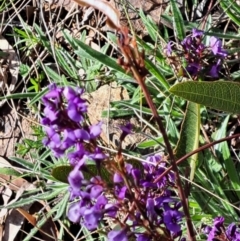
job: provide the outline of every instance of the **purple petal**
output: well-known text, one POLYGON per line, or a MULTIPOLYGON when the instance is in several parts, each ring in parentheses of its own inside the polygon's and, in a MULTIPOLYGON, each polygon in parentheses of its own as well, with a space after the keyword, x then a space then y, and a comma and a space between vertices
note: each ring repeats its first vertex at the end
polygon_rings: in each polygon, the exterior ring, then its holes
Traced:
POLYGON ((84 215, 84 223, 87 229, 90 231, 97 229, 99 221, 102 217, 103 216, 102 212, 98 210, 94 207, 93 207, 89 209, 87 209, 85 210, 84 215))
POLYGON ((69 220, 75 223, 79 222, 80 220, 81 215, 80 214, 80 206, 78 202, 76 203, 71 204, 68 210, 68 214, 67 215, 69 220))
POLYGON ((201 30, 199 30, 194 28, 192 31, 192 37, 200 37, 205 33, 201 30))
POLYGON ((121 229, 123 230, 113 230, 109 232, 107 238, 108 236, 108 241, 128 241, 127 233, 125 229, 121 229))
POLYGON ((114 173, 113 180, 114 183, 119 183, 123 182, 123 180, 122 176, 118 173, 114 173))
POLYGON ((93 185, 92 189, 91 187, 90 195, 91 197, 96 199, 101 193, 102 195, 103 189, 103 187, 99 185, 93 185))
POLYGON ((91 139, 95 139, 95 138, 99 137, 100 133, 101 135, 102 128, 101 130, 102 122, 97 123, 99 124, 93 125, 90 127, 90 137, 91 139))

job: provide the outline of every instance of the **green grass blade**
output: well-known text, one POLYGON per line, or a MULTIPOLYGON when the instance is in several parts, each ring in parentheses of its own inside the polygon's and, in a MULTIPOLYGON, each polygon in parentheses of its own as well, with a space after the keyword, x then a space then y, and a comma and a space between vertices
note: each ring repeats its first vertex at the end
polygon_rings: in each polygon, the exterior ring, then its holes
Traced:
MULTIPOLYGON (((237 170, 233 160, 231 157, 231 155, 227 142, 223 142, 218 144, 214 146, 217 155, 221 161, 222 160, 225 164, 226 170, 228 174, 228 177, 230 180, 229 184, 230 182, 231 190, 232 188, 240 199, 240 183, 239 174, 238 170, 237 170)), ((215 140, 217 140, 226 137, 226 132, 228 125, 230 115, 229 117, 228 115, 222 123, 221 127, 217 132, 215 136, 215 140)))
POLYGON ((153 64, 150 60, 146 59, 145 62, 146 67, 149 72, 154 76, 155 76, 160 83, 164 88, 166 90, 168 90, 170 86, 168 82, 167 82, 165 78, 159 70, 156 65, 153 64))
MULTIPOLYGON (((119 64, 117 64, 116 60, 100 52, 95 50, 84 43, 82 41, 75 39, 75 43, 78 47, 80 50, 86 54, 85 57, 89 56, 89 59, 93 59, 98 61, 111 68, 117 71, 121 72, 125 74, 127 72, 122 68, 121 68, 119 64)), ((63 32, 65 37, 68 39, 69 39, 69 37, 67 33, 65 32, 63 32)), ((79 51, 76 51, 76 53, 79 53, 79 51)))
POLYGON ((32 98, 36 96, 38 94, 36 93, 29 92, 27 93, 17 93, 4 96, 0 96, 0 100, 9 99, 19 99, 32 98))
POLYGON ((184 22, 182 16, 182 15, 178 6, 177 5, 177 1, 175 0, 170 0, 173 14, 173 21, 174 33, 176 38, 182 40, 185 38, 184 22))
POLYGON ((227 14, 229 18, 239 26, 240 24, 240 9, 238 5, 234 2, 235 0, 234 1, 230 0, 226 1, 227 0, 221 0, 220 3, 220 5, 225 13, 227 14), (238 12, 236 11, 237 9, 238 11, 238 12))

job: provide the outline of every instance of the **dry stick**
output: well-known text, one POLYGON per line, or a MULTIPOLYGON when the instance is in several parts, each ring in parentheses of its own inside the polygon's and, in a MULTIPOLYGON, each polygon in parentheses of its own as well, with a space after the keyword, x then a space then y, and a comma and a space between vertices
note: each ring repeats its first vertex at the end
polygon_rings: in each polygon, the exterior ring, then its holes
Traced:
POLYGON ((182 186, 180 177, 175 159, 172 148, 168 139, 168 137, 160 117, 157 112, 157 110, 150 96, 150 94, 146 86, 142 76, 139 73, 136 67, 131 59, 131 58, 128 51, 125 51, 124 47, 122 47, 120 43, 119 46, 125 58, 130 65, 130 68, 134 76, 141 88, 143 92, 149 106, 157 123, 162 134, 165 145, 170 157, 171 161, 172 167, 175 173, 176 181, 180 198, 183 206, 183 210, 186 217, 187 228, 188 232, 189 239, 192 241, 196 241, 195 234, 189 211, 187 202, 182 186))
MULTIPOLYGON (((211 143, 206 144, 191 152, 187 154, 178 160, 177 159, 176 164, 180 164, 181 163, 191 156, 210 147, 215 145, 224 141, 227 141, 235 138, 240 137, 240 134, 234 134, 236 135, 229 136, 218 140, 211 143)), ((173 169, 174 171, 173 165, 172 165, 161 174, 154 182, 155 183, 157 182, 166 175, 173 169)))

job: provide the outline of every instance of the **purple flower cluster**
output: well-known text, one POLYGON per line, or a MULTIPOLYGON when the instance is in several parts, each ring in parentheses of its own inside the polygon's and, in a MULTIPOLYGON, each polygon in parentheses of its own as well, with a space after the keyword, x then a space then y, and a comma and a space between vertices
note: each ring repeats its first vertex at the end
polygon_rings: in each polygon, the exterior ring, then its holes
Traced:
MULTIPOLYGON (((90 231, 96 230, 100 224, 111 222, 115 225, 110 230, 106 225, 105 230, 109 241, 123 241, 133 239, 139 241, 159 240, 160 235, 165 240, 182 239, 182 233, 181 228, 183 216, 181 204, 174 191, 175 184, 174 175, 171 173, 165 176, 159 182, 154 182, 158 176, 162 174, 166 168, 166 164, 159 155, 151 156, 147 158, 146 163, 130 163, 124 162, 123 157, 119 151, 114 161, 107 157, 96 144, 96 140, 100 136, 101 130, 101 122, 95 125, 89 126, 84 121, 87 110, 86 101, 82 98, 83 90, 78 88, 74 89, 69 87, 62 88, 52 84, 48 93, 44 96, 42 100, 45 106, 44 113, 45 117, 40 121, 44 126, 46 137, 42 142, 52 150, 56 157, 59 157, 66 153, 73 168, 68 177, 70 197, 70 203, 68 211, 68 217, 70 221, 83 225, 90 231), (92 173, 87 163, 90 159, 94 163, 97 170, 98 175, 92 173), (102 170, 108 170, 109 176, 105 178, 101 176, 102 170), (86 178, 86 173, 91 174, 90 178, 86 178)), ((123 132, 119 140, 123 140, 126 135, 131 133, 132 124, 128 124, 121 128, 123 132)))
POLYGON ((75 149, 67 154, 70 161, 70 164, 74 166, 87 157, 96 160, 105 158, 105 156, 99 148, 95 147, 95 141, 99 136, 101 132, 101 122, 95 125, 89 126, 85 124, 85 114, 87 111, 87 105, 85 100, 80 96, 84 93, 83 89, 78 88, 74 89, 70 87, 58 87, 54 84, 49 87, 49 91, 42 99, 44 106, 45 104, 44 113, 45 117, 41 119, 41 123, 44 127, 44 131, 46 132, 46 137, 43 141, 43 144, 52 150, 56 157, 60 157, 68 150, 75 149), (88 144, 94 148, 90 153, 85 147, 85 143, 90 143, 88 144))
MULTIPOLYGON (((193 29, 191 35, 187 36, 181 43, 181 52, 184 57, 182 60, 185 64, 185 70, 184 77, 189 75, 194 78, 198 76, 207 76, 215 78, 219 78, 219 72, 221 69, 224 57, 227 57, 227 51, 222 48, 222 44, 221 40, 214 36, 210 37, 209 46, 203 45, 203 36, 204 32, 197 29, 193 29)), ((171 40, 167 46, 166 54, 170 57, 173 51, 173 44, 171 40)))
POLYGON ((104 219, 110 220, 120 228, 108 231, 108 241, 116 241, 129 240, 133 238, 138 241, 142 241, 159 240, 159 235, 169 240, 181 237, 182 233, 181 226, 183 215, 181 211, 181 205, 178 199, 174 194, 169 187, 174 186, 174 175, 170 174, 155 184, 154 180, 165 171, 165 163, 161 161, 161 156, 152 156, 147 159, 148 164, 145 163, 140 169, 126 162, 123 168, 118 168, 116 165, 110 179, 112 179, 111 185, 104 181, 98 176, 93 177, 89 181, 85 179, 81 170, 81 164, 75 166, 74 170, 69 174, 69 182, 72 189, 72 199, 76 198, 77 201, 70 205, 68 216, 70 220, 84 225, 89 230, 95 230, 104 219), (121 214, 126 214, 121 218, 121 214))
POLYGON ((228 241, 240 241, 240 230, 238 226, 234 223, 232 223, 226 228, 225 229, 224 222, 224 218, 222 217, 216 217, 214 220, 213 225, 212 227, 208 226, 205 226, 204 231, 208 238, 207 241, 213 241, 217 240, 228 241))

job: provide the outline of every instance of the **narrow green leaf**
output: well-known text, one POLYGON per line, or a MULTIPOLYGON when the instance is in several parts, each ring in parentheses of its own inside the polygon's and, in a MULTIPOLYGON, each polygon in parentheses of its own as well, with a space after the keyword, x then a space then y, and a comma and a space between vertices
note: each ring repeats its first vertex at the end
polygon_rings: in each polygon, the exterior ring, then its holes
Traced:
POLYGON ((15 157, 9 157, 9 159, 17 163, 30 170, 33 170, 34 169, 34 165, 32 163, 21 158, 15 157))
POLYGON ((165 78, 157 67, 157 66, 153 64, 150 60, 146 59, 145 62, 146 67, 149 72, 157 78, 157 79, 160 83, 165 89, 166 90, 168 90, 170 86, 168 82, 167 82, 165 78))
MULTIPOLYGON (((214 147, 216 151, 217 155, 221 161, 225 163, 225 165, 228 175, 229 180, 230 178, 230 185, 237 195, 239 200, 240 196, 240 182, 238 170, 237 170, 234 162, 231 156, 231 155, 227 142, 223 142, 214 146, 214 147)), ((226 134, 230 116, 228 115, 222 123, 221 127, 220 128, 217 132, 214 138, 216 140, 226 137, 226 134)))
POLYGON ((54 217, 53 221, 59 220, 62 216, 66 214, 66 211, 69 200, 70 192, 66 192, 64 196, 61 200, 56 206, 58 206, 56 213, 56 215, 54 217))
POLYGON ((19 99, 32 98, 36 96, 36 93, 28 92, 30 93, 18 93, 2 96, 0 96, 0 100, 9 99, 19 99))
POLYGON ((181 40, 183 40, 185 38, 184 23, 182 16, 182 15, 178 6, 177 5, 177 1, 175 0, 171 0, 171 4, 173 15, 173 24, 175 37, 181 40))
POLYGON ((57 81, 55 80, 60 81, 61 80, 61 76, 54 71, 54 70, 46 65, 43 66, 43 67, 46 72, 46 73, 53 81, 57 81))
POLYGON ((148 140, 141 143, 137 145, 137 148, 144 149, 151 147, 158 146, 159 146, 159 143, 163 143, 163 139, 164 138, 160 137, 159 138, 148 140))
POLYGON ((232 113, 240 113, 240 103, 239 99, 240 89, 240 83, 233 82, 227 81, 202 82, 197 82, 189 81, 188 82, 180 83, 175 85, 169 89, 170 92, 187 100, 200 104, 214 108, 220 110, 232 113))
POLYGON ((228 32, 224 34, 225 33, 213 32, 205 32, 205 35, 218 37, 224 39, 236 39, 240 40, 240 36, 235 33, 228 32))
POLYGON ((142 21, 143 21, 145 28, 146 26, 147 31, 154 42, 158 41, 157 40, 158 32, 159 32, 158 28, 156 24, 152 19, 150 16, 146 16, 143 11, 144 10, 140 9, 139 13, 139 17, 140 16, 142 21))
MULTIPOLYGON (((199 104, 191 103, 193 102, 188 102, 188 103, 184 119, 181 127, 180 138, 177 145, 176 150, 176 157, 179 158, 183 157, 186 154, 198 148, 199 146, 200 121, 200 108, 199 104)), ((194 177, 195 171, 197 164, 198 155, 196 154, 187 159, 188 160, 191 168, 190 179, 192 181, 194 177)))
POLYGON ((3 167, 1 168, 0 169, 0 174, 9 175, 19 177, 25 174, 22 174, 10 167, 3 167))
MULTIPOLYGON (((127 72, 122 68, 121 68, 119 64, 117 64, 116 60, 106 55, 101 53, 101 52, 95 50, 81 41, 76 39, 74 40, 76 44, 81 50, 87 54, 85 57, 89 56, 91 58, 89 59, 94 59, 113 69, 117 71, 121 72, 125 74, 127 72)), ((63 32, 65 37, 67 35, 66 32, 63 32)))
POLYGON ((224 12, 225 13, 227 14, 229 18, 239 26, 240 24, 239 14, 240 10, 239 6, 234 2, 235 0, 234 1, 230 0, 222 0, 221 2, 220 0, 220 5, 222 8, 224 12))
POLYGON ((35 95, 29 103, 29 106, 31 106, 38 101, 40 101, 41 97, 46 94, 49 90, 50 89, 46 88, 45 89, 38 93, 35 93, 35 95))

